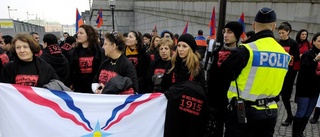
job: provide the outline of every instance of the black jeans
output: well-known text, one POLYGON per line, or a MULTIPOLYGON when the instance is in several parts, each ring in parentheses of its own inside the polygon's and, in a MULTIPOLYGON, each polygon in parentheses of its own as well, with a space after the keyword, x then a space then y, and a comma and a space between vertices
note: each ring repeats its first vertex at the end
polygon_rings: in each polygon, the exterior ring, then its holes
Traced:
POLYGON ((271 115, 267 115, 266 111, 264 110, 256 110, 255 108, 248 106, 250 107, 246 107, 247 123, 243 124, 242 123, 238 123, 237 118, 237 113, 236 109, 230 110, 228 110, 227 115, 225 137, 273 137, 274 132, 274 128, 276 124, 277 114, 277 109, 268 110, 268 114, 272 113, 271 115))
POLYGON ((295 70, 289 70, 286 75, 285 78, 282 89, 280 93, 283 103, 287 112, 288 117, 289 116, 292 116, 292 112, 291 107, 290 100, 292 93, 294 82, 295 78, 297 74, 297 71, 295 70))

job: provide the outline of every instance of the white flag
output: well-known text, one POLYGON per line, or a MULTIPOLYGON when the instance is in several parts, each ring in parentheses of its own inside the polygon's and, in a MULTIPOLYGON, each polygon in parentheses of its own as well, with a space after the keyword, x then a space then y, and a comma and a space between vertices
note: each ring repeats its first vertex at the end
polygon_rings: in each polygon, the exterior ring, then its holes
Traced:
POLYGON ((40 88, 26 86, 6 84, 0 83, 0 137, 87 137, 163 137, 165 116, 167 104, 167 100, 163 94, 159 93, 132 95, 114 95, 88 94, 67 92, 57 91, 40 88))

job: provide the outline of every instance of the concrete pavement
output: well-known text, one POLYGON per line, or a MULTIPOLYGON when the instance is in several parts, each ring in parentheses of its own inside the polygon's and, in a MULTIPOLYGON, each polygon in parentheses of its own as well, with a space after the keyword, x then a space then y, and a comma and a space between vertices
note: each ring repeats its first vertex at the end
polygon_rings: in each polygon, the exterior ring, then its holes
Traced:
MULTIPOLYGON (((286 111, 282 101, 279 101, 278 104, 279 110, 278 114, 277 123, 275 129, 274 137, 291 137, 292 131, 292 124, 287 127, 281 125, 281 121, 282 123, 286 118, 286 111)), ((320 122, 319 120, 317 124, 312 124, 308 123, 305 130, 304 135, 307 137, 320 137, 320 132, 319 134, 320 128, 320 122)), ((291 105, 293 113, 294 114, 295 114, 297 106, 294 102, 293 100, 295 91, 295 87, 294 89, 291 100, 291 105)), ((313 117, 313 114, 312 115, 313 117)))

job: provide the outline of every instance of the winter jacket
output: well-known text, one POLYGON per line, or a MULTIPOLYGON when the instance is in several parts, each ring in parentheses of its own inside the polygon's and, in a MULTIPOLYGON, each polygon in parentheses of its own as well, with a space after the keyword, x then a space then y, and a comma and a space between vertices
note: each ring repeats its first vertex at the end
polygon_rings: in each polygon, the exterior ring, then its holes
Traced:
POLYGON ((319 96, 320 88, 320 84, 319 86, 320 80, 320 62, 318 62, 314 61, 314 57, 315 58, 318 53, 319 55, 320 50, 313 46, 312 49, 304 53, 301 58, 300 64, 300 68, 297 79, 296 88, 296 96, 299 97, 317 97, 319 96))
POLYGON ((38 57, 42 59, 45 61, 49 64, 55 69, 56 73, 58 76, 60 81, 69 86, 70 82, 70 69, 69 62, 65 56, 63 55, 59 46, 54 44, 48 46, 42 50, 44 52, 38 57))

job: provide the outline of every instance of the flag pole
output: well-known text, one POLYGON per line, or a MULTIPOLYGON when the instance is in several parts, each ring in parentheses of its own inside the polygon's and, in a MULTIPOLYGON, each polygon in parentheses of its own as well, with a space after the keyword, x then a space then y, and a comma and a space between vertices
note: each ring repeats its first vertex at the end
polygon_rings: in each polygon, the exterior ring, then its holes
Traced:
POLYGON ((115 4, 115 0, 110 0, 109 2, 112 13, 112 23, 113 31, 115 31, 114 17, 114 9, 116 8, 115 4))
MULTIPOLYGON (((218 21, 219 20, 217 29, 216 34, 216 39, 213 45, 213 49, 211 54, 210 57, 206 57, 206 63, 207 61, 208 63, 207 59, 211 58, 212 59, 218 56, 218 54, 223 44, 223 34, 221 33, 223 28, 225 24, 226 12, 227 0, 220 0, 219 3, 219 17, 218 21)), ((205 70, 207 66, 206 66, 207 64, 205 63, 205 70)), ((219 130, 218 132, 220 133, 221 131, 219 130)))
POLYGON ((103 44, 102 39, 102 38, 101 34, 102 36, 101 31, 103 30, 99 29, 99 34, 100 44, 100 46, 102 42, 103 44))
POLYGON ((223 40, 223 34, 221 33, 223 28, 225 24, 226 12, 226 7, 227 3, 225 2, 228 0, 221 0, 219 3, 220 7, 219 5, 220 9, 219 7, 219 23, 217 29, 216 42, 214 43, 216 43, 213 51, 218 50, 219 50, 220 46, 221 47, 223 40))

